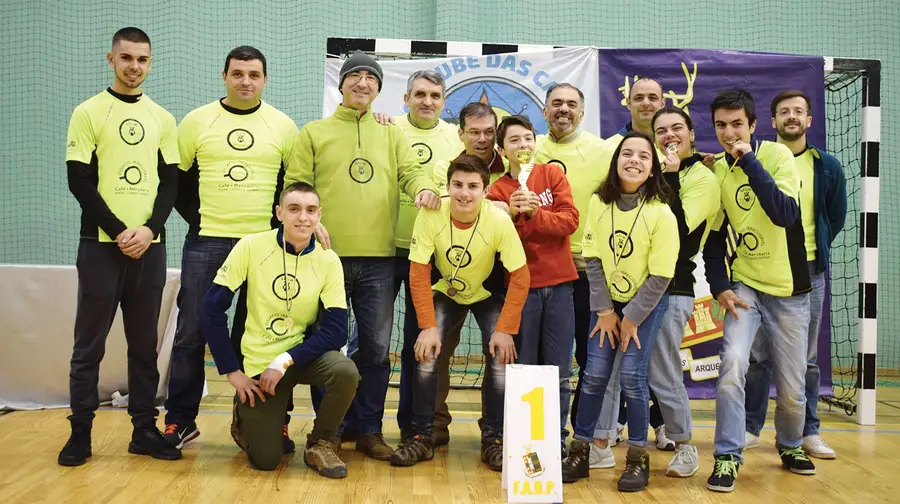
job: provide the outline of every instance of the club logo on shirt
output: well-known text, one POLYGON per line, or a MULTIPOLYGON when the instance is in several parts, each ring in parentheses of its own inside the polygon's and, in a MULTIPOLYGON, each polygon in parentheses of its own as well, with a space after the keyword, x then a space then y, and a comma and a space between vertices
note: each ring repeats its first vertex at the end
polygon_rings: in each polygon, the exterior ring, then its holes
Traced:
POLYGON ((363 158, 356 158, 351 161, 349 168, 349 176, 355 181, 362 184, 367 183, 372 179, 374 172, 372 164, 367 160, 363 158))
POLYGON ((133 164, 128 164, 120 170, 119 175, 119 179, 123 180, 127 183, 132 186, 139 184, 143 179, 143 174, 141 168, 133 164))
POLYGON ((738 244, 738 251, 740 255, 749 259, 760 259, 769 256, 769 252, 765 251, 765 239, 763 233, 759 230, 753 227, 749 227, 744 229, 740 236, 738 244))
POLYGON ((431 160, 433 156, 433 152, 431 148, 426 143, 418 142, 411 145, 420 164, 422 165, 427 164, 431 160))
POLYGON ((584 233, 583 238, 583 246, 584 248, 588 248, 593 246, 594 238, 593 232, 588 230, 584 233))
POLYGON ((466 268, 471 262, 472 258, 470 252, 464 249, 464 247, 458 245, 454 245, 446 251, 446 258, 453 268, 459 267, 460 268, 466 268))
POLYGON ((251 148, 254 144, 254 137, 247 129, 238 128, 229 132, 227 136, 227 143, 234 149, 240 151, 245 151, 251 148))
POLYGON ((224 177, 230 179, 235 182, 241 182, 245 180, 249 177, 250 173, 249 168, 242 163, 236 163, 231 165, 225 169, 224 177))
POLYGON ((418 246, 418 241, 417 239, 414 235, 410 240, 410 250, 417 250, 418 246))
POLYGON ((622 259, 630 257, 633 252, 633 242, 630 236, 625 232, 617 229, 614 233, 610 234, 609 241, 609 246, 614 254, 620 254, 622 259))
POLYGON ((120 125, 119 129, 120 137, 127 145, 137 145, 143 140, 145 132, 141 123, 135 119, 125 119, 120 125))
POLYGON ((626 294, 632 290, 634 284, 634 280, 632 276, 628 273, 620 270, 621 275, 617 276, 615 280, 611 282, 611 285, 615 291, 616 291, 620 294, 626 294))
POLYGON ((267 333, 262 335, 263 339, 270 341, 275 341, 287 335, 290 331, 287 325, 286 321, 289 317, 289 315, 284 313, 275 313, 268 317, 265 322, 265 329, 276 337, 269 336, 267 333))
POLYGON ((748 211, 751 209, 756 201, 756 196, 749 184, 742 184, 737 190, 735 196, 735 201, 739 208, 748 211))
POLYGON ((272 290, 274 294, 278 299, 283 300, 295 299, 299 295, 300 289, 300 284, 296 277, 292 274, 279 274, 273 281, 272 286, 272 290))
POLYGON ((142 183, 147 177, 147 172, 142 163, 135 161, 127 161, 120 166, 117 172, 117 179, 114 188, 115 193, 121 195, 131 195, 146 196, 150 194, 149 184, 142 183))
POLYGON ((546 164, 552 164, 557 166, 561 168, 565 175, 567 172, 567 168, 564 162, 560 160, 556 159, 552 159, 546 162, 546 164))

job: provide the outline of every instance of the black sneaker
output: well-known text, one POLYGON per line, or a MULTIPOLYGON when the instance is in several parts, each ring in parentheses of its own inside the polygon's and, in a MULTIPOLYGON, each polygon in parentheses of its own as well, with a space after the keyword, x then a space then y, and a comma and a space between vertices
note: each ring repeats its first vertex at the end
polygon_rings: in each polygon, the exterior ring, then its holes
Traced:
POLYGON ((433 460, 434 454, 434 449, 431 440, 420 435, 416 435, 406 440, 406 442, 391 454, 389 459, 392 466, 411 466, 421 461, 433 460))
POLYGON ((296 448, 295 443, 289 436, 289 431, 288 424, 284 424, 282 441, 283 439, 283 453, 288 454, 294 452, 296 448))
POLYGON ((580 479, 589 478, 589 466, 590 442, 576 439, 573 439, 570 445, 568 456, 562 463, 562 479, 564 483, 571 483, 576 482, 580 479))
POLYGON ((503 448, 502 441, 499 437, 494 439, 486 439, 482 441, 481 454, 482 461, 488 464, 491 469, 498 472, 502 472, 503 452, 503 448))
POLYGON ((182 455, 181 450, 173 446, 156 427, 145 429, 135 429, 128 447, 128 452, 133 454, 144 455, 151 455, 153 458, 165 460, 176 460, 181 459, 182 455))
POLYGON ((81 428, 73 427, 72 432, 67 442, 58 455, 58 464, 64 466, 79 466, 85 464, 88 458, 92 457, 91 444, 91 432, 90 428, 81 428))
POLYGON ((626 466, 624 471, 618 481, 618 490, 622 492, 635 492, 643 490, 649 485, 650 465, 650 459, 646 448, 639 448, 634 446, 630 446, 626 456, 626 466))
POLYGON ((816 474, 816 470, 815 466, 800 446, 795 448, 779 448, 779 454, 781 458, 783 467, 796 474, 805 475, 812 475, 816 474))
POLYGON ((167 424, 164 437, 172 446, 180 450, 186 443, 195 439, 200 435, 200 433, 195 422, 189 422, 191 423, 176 424, 167 424))
POLYGON ((707 489, 718 492, 733 492, 735 483, 741 463, 737 458, 732 455, 722 455, 716 457, 714 467, 712 473, 707 482, 707 489))

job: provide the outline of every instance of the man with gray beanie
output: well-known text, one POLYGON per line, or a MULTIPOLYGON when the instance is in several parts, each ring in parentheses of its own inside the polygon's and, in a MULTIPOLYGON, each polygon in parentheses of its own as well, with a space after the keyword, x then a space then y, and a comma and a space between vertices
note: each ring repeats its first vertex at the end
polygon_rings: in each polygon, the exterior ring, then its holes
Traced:
POLYGON ((423 170, 403 131, 398 126, 377 124, 370 107, 382 88, 383 68, 370 56, 357 51, 345 61, 340 72, 339 86, 343 99, 332 116, 306 124, 302 129, 285 177, 285 185, 300 181, 308 183, 320 192, 323 211, 322 223, 329 231, 331 247, 342 260, 346 293, 358 325, 359 351, 352 356, 362 377, 353 404, 344 421, 343 431, 360 433, 355 448, 376 460, 388 460, 394 450, 383 441, 382 430, 385 398, 390 374, 389 349, 393 321, 395 233, 401 190, 412 199, 417 208, 439 209, 440 201, 435 184, 423 170))

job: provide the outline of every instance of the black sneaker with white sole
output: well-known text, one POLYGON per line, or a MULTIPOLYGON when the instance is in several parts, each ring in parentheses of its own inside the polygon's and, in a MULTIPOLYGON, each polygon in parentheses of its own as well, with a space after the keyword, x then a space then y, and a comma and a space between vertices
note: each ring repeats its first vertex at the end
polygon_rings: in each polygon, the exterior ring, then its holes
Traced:
POLYGON ((707 489, 717 492, 732 492, 735 486, 735 482, 741 464, 740 460, 732 455, 722 455, 716 457, 714 467, 712 473, 708 479, 707 484, 707 489))
POLYGON ((167 442, 168 442, 177 449, 182 449, 186 443, 195 439, 201 434, 195 422, 189 422, 191 423, 177 424, 167 424, 166 427, 164 436, 167 442))
POLYGON ((816 470, 815 466, 805 453, 802 447, 794 448, 779 448, 779 453, 783 467, 796 474, 805 475, 812 475, 816 474, 816 470))

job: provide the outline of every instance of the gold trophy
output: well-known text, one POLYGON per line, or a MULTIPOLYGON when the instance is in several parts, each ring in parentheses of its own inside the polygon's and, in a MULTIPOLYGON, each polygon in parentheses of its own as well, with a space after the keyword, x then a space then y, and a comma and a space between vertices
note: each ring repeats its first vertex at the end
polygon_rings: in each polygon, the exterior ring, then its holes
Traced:
POLYGON ((533 168, 533 150, 520 150, 516 152, 516 158, 520 166, 520 170, 518 176, 518 180, 523 191, 529 191, 526 183, 533 168))

